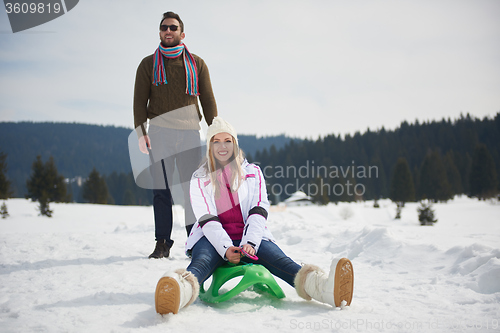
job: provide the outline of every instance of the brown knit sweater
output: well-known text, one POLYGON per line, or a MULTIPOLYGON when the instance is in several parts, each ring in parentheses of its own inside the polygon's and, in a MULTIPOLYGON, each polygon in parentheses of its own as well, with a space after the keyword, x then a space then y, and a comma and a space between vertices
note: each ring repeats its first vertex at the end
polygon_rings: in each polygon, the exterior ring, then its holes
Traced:
MULTIPOLYGON (((134 117, 134 128, 142 127, 142 133, 145 133, 144 126, 148 119, 152 119, 167 112, 175 110, 191 105, 195 105, 198 115, 198 119, 167 125, 168 127, 180 129, 199 129, 199 122, 202 118, 199 108, 197 97, 186 94, 186 76, 182 56, 174 59, 163 58, 167 81, 168 83, 157 86, 153 85, 153 54, 143 59, 137 69, 134 93, 134 101, 133 105, 134 117)), ((217 108, 215 99, 213 93, 208 68, 203 60, 199 57, 193 54, 197 66, 199 86, 200 100, 204 116, 208 125, 212 123, 213 118, 217 116, 217 108)))

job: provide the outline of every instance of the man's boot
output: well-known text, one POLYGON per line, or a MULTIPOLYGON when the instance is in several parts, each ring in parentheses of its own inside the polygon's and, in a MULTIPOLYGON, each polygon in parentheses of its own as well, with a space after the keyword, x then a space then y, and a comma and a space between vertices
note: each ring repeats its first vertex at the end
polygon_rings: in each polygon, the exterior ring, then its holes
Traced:
POLYGON ((153 258, 157 259, 165 257, 165 258, 169 257, 170 247, 166 244, 164 239, 159 239, 161 240, 157 240, 155 248, 153 252, 149 256, 150 259, 153 258))

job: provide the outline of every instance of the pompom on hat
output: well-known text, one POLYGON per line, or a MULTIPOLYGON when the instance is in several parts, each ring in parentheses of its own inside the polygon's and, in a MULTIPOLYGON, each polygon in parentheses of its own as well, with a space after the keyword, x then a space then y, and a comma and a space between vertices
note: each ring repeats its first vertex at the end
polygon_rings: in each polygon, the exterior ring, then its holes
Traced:
POLYGON ((216 135, 220 133, 228 133, 233 136, 234 140, 235 138, 236 143, 238 142, 237 135, 237 134, 233 126, 219 116, 218 116, 213 119, 212 124, 208 127, 206 137, 207 147, 210 143, 212 138, 216 135))

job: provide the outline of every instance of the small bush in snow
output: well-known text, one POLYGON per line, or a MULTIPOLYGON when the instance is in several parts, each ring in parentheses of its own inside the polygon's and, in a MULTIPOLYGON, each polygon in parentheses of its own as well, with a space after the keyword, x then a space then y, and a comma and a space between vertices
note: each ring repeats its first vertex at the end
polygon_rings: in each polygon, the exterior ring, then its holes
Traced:
POLYGON ((430 201, 426 200, 422 200, 421 202, 421 206, 417 208, 418 213, 418 217, 421 225, 433 225, 437 220, 434 215, 434 210, 432 209, 432 205, 430 201))
POLYGON ((6 203, 4 201, 2 205, 0 208, 0 213, 1 217, 5 219, 6 218, 9 216, 6 203))
POLYGON ((340 211, 339 215, 340 215, 342 219, 347 220, 353 216, 355 214, 349 206, 344 206, 340 211))

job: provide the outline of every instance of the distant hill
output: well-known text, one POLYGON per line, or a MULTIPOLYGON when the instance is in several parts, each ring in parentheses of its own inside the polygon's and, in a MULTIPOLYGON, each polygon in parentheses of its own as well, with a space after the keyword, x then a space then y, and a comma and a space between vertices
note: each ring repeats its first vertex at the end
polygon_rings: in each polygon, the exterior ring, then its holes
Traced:
MULTIPOLYGON (((60 174, 67 178, 82 177, 87 177, 91 170, 95 167, 101 175, 107 175, 123 173, 127 174, 132 173, 128 150, 128 138, 132 130, 127 128, 73 123, 31 122, 0 122, 0 151, 7 154, 7 176, 11 182, 15 197, 23 197, 26 191, 25 187, 26 181, 31 173, 31 166, 37 155, 41 155, 44 162, 52 155, 60 174)), ((292 140, 284 135, 258 138, 251 135, 240 135, 239 139, 242 149, 248 154, 252 155, 258 150, 268 148, 274 145, 279 149, 292 140)))

